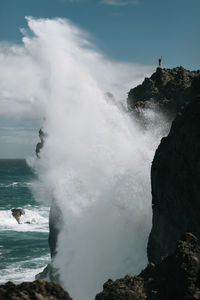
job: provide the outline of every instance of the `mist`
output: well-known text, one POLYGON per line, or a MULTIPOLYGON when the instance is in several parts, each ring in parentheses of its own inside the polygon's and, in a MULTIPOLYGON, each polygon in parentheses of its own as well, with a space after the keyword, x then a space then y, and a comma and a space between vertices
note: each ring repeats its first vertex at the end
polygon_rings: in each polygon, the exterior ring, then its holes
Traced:
POLYGON ((117 278, 128 273, 136 274, 147 264, 146 249, 147 241, 151 226, 151 209, 150 168, 154 153, 165 128, 166 122, 162 116, 147 110, 143 115, 148 126, 143 129, 126 108, 126 99, 128 90, 142 81, 143 77, 152 71, 152 67, 113 61, 101 54, 92 43, 92 38, 69 21, 61 19, 35 19, 28 17, 28 30, 23 30, 23 44, 19 46, 6 44, 0 46, 0 63, 6 72, 0 73, 0 114, 7 117, 30 119, 39 118, 43 119, 43 130, 46 135, 45 143, 40 155, 40 159, 29 158, 29 162, 38 174, 38 180, 35 184, 34 191, 37 201, 50 204, 53 199, 61 210, 64 223, 59 235, 57 254, 53 263, 58 270, 62 286, 69 292, 74 300, 93 300, 96 293, 100 291, 104 282, 109 278, 117 278))

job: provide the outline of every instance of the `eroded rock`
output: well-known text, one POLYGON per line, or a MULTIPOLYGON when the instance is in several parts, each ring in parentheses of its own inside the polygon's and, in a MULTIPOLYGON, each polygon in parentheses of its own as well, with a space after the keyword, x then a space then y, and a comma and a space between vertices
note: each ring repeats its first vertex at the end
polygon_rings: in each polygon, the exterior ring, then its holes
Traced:
POLYGON ((200 75, 200 70, 195 71, 191 71, 187 70, 182 67, 178 67, 171 69, 166 69, 158 67, 155 73, 152 74, 150 78, 145 78, 142 84, 134 88, 129 91, 127 101, 129 109, 134 110, 135 108, 139 108, 143 109, 153 105, 155 109, 156 108, 160 109, 164 112, 173 117, 180 111, 181 112, 186 105, 190 103, 194 96, 194 92, 192 87, 192 83, 194 79, 200 75))
POLYGON ((19 225, 20 223, 20 217, 25 214, 25 211, 23 209, 19 208, 13 208, 12 210, 11 208, 12 215, 17 221, 19 225))
POLYGON ((0 300, 72 300, 68 293, 62 289, 62 288, 59 283, 55 282, 47 282, 43 280, 37 280, 33 282, 25 282, 21 284, 17 285, 11 282, 7 282, 6 284, 0 286, 0 300))

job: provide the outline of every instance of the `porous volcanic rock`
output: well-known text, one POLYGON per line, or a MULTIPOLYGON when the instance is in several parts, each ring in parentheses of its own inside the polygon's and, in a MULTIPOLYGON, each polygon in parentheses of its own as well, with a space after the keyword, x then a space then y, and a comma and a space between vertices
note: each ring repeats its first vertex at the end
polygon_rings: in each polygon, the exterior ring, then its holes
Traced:
POLYGON ((15 284, 11 282, 7 282, 6 284, 0 286, 0 300, 72 300, 68 293, 62 289, 62 287, 56 282, 47 282, 43 280, 37 280, 33 282, 25 282, 19 285, 15 285, 15 284))
POLYGON ((200 299, 200 242, 194 235, 187 233, 182 240, 178 242, 175 253, 173 255, 165 257, 159 264, 155 265, 151 263, 137 276, 131 277, 133 276, 128 275, 121 279, 115 281, 109 280, 103 285, 103 291, 96 296, 95 300, 190 300, 200 299))
POLYGON ((195 71, 191 71, 187 70, 180 66, 172 69, 167 69, 158 67, 155 73, 152 74, 150 78, 145 78, 142 84, 134 88, 129 91, 127 100, 128 106, 130 110, 134 110, 136 108, 146 108, 153 105, 158 108, 170 115, 174 117, 177 112, 181 110, 183 106, 189 103, 193 97, 193 90, 191 87, 193 81, 196 77, 200 76, 200 70, 195 71))
POLYGON ((148 244, 148 257, 150 262, 156 263, 160 261, 162 256, 165 256, 174 252, 177 240, 186 232, 191 232, 200 238, 200 76, 194 80, 191 88, 196 97, 192 99, 188 105, 184 106, 183 110, 177 114, 176 118, 173 123, 168 136, 162 139, 154 157, 151 170, 152 197, 153 215, 153 225, 148 244))

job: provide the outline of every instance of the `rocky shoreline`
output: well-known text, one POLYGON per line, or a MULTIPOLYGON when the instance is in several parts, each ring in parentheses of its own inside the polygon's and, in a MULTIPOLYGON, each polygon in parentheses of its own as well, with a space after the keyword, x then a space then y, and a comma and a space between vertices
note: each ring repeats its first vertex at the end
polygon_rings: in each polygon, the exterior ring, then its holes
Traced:
MULTIPOLYGON (((124 278, 115 281, 109 280, 103 285, 103 291, 96 296, 95 300, 141 300, 146 299, 153 300, 178 299, 182 300, 191 299, 200 299, 200 220, 199 216, 200 208, 200 117, 200 71, 189 71, 181 67, 171 69, 157 68, 156 72, 149 78, 145 78, 144 82, 129 92, 127 101, 130 110, 139 115, 141 110, 148 108, 158 109, 170 116, 173 121, 171 129, 168 136, 163 138, 154 156, 151 172, 152 196, 153 224, 148 243, 147 251, 149 262, 148 266, 138 275, 133 277, 128 275, 124 278)), ((49 243, 52 259, 56 253, 56 245, 59 232, 57 225, 59 220, 62 224, 61 214, 54 204, 51 209, 50 218, 50 228, 49 243)), ((39 299, 70 299, 68 294, 63 294, 63 298, 56 298, 41 292, 40 296, 33 294, 27 294, 27 298, 11 298, 10 290, 21 289, 21 285, 15 286, 9 283, 0 287, 0 299, 39 299), (6 292, 7 298, 2 298, 6 292)), ((51 265, 50 264, 43 274, 40 274, 39 278, 49 275, 50 280, 54 279, 51 265)), ((44 136, 41 130, 40 135, 41 143, 37 147, 36 152, 38 156, 44 142, 44 136)), ((42 285, 48 288, 48 284, 40 280, 33 283, 38 286, 42 285)), ((31 290, 31 282, 27 288, 31 290)), ((55 283, 48 283, 54 287, 55 283)), ((56 284, 56 288, 60 287, 56 284)))

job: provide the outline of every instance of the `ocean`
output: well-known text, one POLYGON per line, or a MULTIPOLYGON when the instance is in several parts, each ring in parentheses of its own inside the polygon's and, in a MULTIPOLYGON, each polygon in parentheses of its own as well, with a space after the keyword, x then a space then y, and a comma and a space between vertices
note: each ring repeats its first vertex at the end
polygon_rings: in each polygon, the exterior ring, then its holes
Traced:
POLYGON ((48 244, 48 223, 49 207, 46 207, 36 202, 31 191, 32 183, 37 179, 35 174, 27 164, 25 160, 19 159, 4 159, 0 161, 0 283, 2 284, 8 281, 19 283, 23 281, 31 281, 35 279, 35 275, 42 271, 43 268, 49 263, 50 259, 48 244), (11 212, 12 208, 21 208, 26 212, 21 217, 19 225, 11 212))

